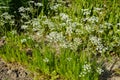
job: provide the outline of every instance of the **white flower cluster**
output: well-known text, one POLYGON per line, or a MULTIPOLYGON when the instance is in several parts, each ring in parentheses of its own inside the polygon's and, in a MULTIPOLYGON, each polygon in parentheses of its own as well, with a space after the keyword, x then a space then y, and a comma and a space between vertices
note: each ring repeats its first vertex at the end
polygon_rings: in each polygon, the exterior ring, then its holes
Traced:
POLYGON ((65 59, 68 59, 66 60, 70 62, 72 59, 73 58, 69 57, 65 59))
POLYGON ((57 10, 61 5, 62 4, 57 4, 55 5, 50 7, 52 11, 53 10, 57 10))
POLYGON ((22 7, 18 8, 18 10, 20 13, 24 13, 28 11, 30 11, 30 7, 26 7, 20 6, 22 7))
POLYGON ((99 24, 98 28, 99 27, 98 33, 100 33, 100 34, 104 32, 105 28, 104 30, 104 25, 103 24, 99 24))
POLYGON ((101 15, 102 14, 103 14, 102 10, 104 9, 102 8, 100 8, 94 7, 94 10, 92 11, 96 12, 101 15))
POLYGON ((70 22, 72 21, 64 23, 66 24, 66 33, 64 34, 68 34, 69 36, 73 35, 71 34, 76 32, 74 31, 78 28, 76 27, 81 25, 81 24, 77 22, 70 22))
POLYGON ((85 31, 86 29, 88 33, 89 31, 89 33, 95 29, 93 29, 94 27, 89 25, 85 25, 84 27, 85 31))
POLYGON ((69 16, 68 15, 64 13, 60 13, 60 16, 62 21, 66 21, 69 20, 69 16))
POLYGON ((89 15, 91 12, 91 10, 87 9, 81 9, 83 13, 83 15, 89 15))
POLYGON ((88 74, 91 70, 91 65, 90 64, 87 64, 83 65, 83 71, 88 72, 88 74))
POLYGON ((33 4, 38 7, 44 6, 42 5, 44 4, 37 2, 37 3, 33 1, 30 1, 28 2, 30 6, 31 5, 33 4))
POLYGON ((36 6, 40 7, 44 5, 41 3, 35 3, 35 7, 36 6))
POLYGON ((48 64, 49 60, 48 58, 44 58, 43 60, 46 64, 47 62, 48 64))
POLYGON ((104 9, 102 8, 100 8, 94 7, 94 11, 100 11, 104 9))
POLYGON ((82 18, 83 23, 84 22, 87 21, 91 23, 97 23, 99 20, 99 18, 95 16, 91 16, 91 17, 82 18))
MULTIPOLYGON (((89 9, 81 9, 81 10, 84 16, 85 15, 90 15, 92 11, 89 9)), ((102 12, 103 8, 99 8, 95 7, 93 9, 93 13, 96 12, 100 14, 102 14, 102 12)))
POLYGON ((1 17, 7 20, 9 20, 13 17, 7 13, 9 12, 6 12, 2 14, 1 17))
POLYGON ((33 28, 33 32, 34 31, 38 30, 43 27, 41 26, 40 22, 41 20, 37 18, 35 18, 31 20, 31 24, 33 28))
POLYGON ((101 42, 100 43, 101 39, 95 36, 90 36, 92 37, 89 37, 91 42, 96 45, 100 44, 101 42))
POLYGON ((22 15, 21 19, 22 17, 21 22, 23 22, 24 24, 24 19, 29 20, 30 18, 30 16, 29 15, 24 13, 20 13, 21 17, 22 15))
POLYGON ((15 21, 14 20, 14 16, 9 14, 7 13, 9 12, 4 12, 4 13, 0 15, 1 20, 0 21, 1 21, 0 25, 2 25, 2 27, 5 23, 9 23, 10 25, 14 25, 15 21))
POLYGON ((90 73, 91 69, 91 65, 90 64, 87 64, 83 65, 83 70, 82 71, 79 75, 79 77, 83 77, 89 73, 90 73))
POLYGON ((120 26, 120 23, 117 23, 117 26, 120 26))
POLYGON ((75 32, 78 36, 79 35, 84 34, 84 31, 80 29, 76 29, 75 32))
POLYGON ((19 8, 18 11, 21 12, 25 12, 26 11, 26 7, 25 9, 23 6, 19 8))
POLYGON ((52 20, 47 19, 44 21, 42 21, 43 24, 47 26, 48 26, 51 31, 56 29, 55 25, 56 24, 51 21, 52 20))
POLYGON ((105 48, 101 42, 101 39, 95 36, 92 36, 89 38, 93 45, 94 44, 96 46, 96 50, 101 53, 102 53, 102 52, 107 50, 107 48, 105 48))
POLYGON ((112 26, 112 24, 107 22, 104 24, 107 26, 112 26))
POLYGON ((22 24, 21 29, 27 29, 28 27, 28 25, 23 25, 22 24))
POLYGON ((17 31, 16 30, 12 30, 11 32, 13 35, 17 34, 17 31))
POLYGON ((98 17, 94 16, 91 17, 87 20, 92 23, 98 22, 98 17))
POLYGON ((83 41, 79 38, 74 38, 72 43, 71 41, 68 46, 69 47, 71 47, 69 48, 73 50, 76 51, 78 47, 82 42, 83 41))
POLYGON ((96 13, 94 14, 98 13, 96 14, 101 15, 103 12, 102 13, 103 9, 104 8, 100 8, 94 7, 93 10, 87 9, 81 9, 81 10, 84 16, 85 15, 87 17, 82 18, 82 21, 85 22, 87 21, 91 23, 97 23, 99 20, 100 19, 96 16, 95 15, 91 16, 90 15, 92 11, 93 14, 96 13))
POLYGON ((67 27, 66 30, 66 35, 67 33, 70 37, 73 32, 73 28, 70 26, 71 27, 67 27))
POLYGON ((64 40, 60 45, 61 48, 69 48, 74 51, 76 51, 78 47, 82 42, 83 41, 79 38, 74 38, 72 42, 71 41, 67 41, 66 39, 66 41, 64 40))
POLYGON ((79 45, 83 42, 82 41, 81 38, 74 38, 73 42, 74 40, 74 44, 79 45))
POLYGON ((21 39, 21 43, 23 43, 27 42, 27 39, 21 39))
POLYGON ((64 37, 62 33, 63 32, 59 33, 55 31, 53 32, 52 32, 48 35, 46 36, 47 40, 47 41, 51 42, 55 42, 55 43, 59 42, 63 42, 64 41, 64 37))
POLYGON ((98 67, 96 70, 98 74, 102 74, 100 73, 104 72, 104 70, 98 67))

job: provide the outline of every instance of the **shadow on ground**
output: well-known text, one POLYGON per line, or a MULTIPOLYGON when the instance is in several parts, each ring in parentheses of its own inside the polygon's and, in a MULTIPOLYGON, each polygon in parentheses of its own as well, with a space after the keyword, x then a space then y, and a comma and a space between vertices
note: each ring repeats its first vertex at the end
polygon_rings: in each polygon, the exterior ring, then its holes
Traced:
POLYGON ((112 62, 104 62, 103 68, 104 72, 100 75, 99 80, 120 80, 120 59, 118 58, 112 58, 112 61, 111 59, 112 62))

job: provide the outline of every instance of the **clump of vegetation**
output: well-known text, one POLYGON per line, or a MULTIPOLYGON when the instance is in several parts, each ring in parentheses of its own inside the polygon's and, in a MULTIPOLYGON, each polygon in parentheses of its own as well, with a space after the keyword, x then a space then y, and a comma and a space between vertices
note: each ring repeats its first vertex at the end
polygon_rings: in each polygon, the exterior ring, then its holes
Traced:
POLYGON ((46 79, 53 80, 59 79, 64 80, 98 80, 100 75, 105 71, 102 68, 103 63, 102 59, 111 57, 111 53, 113 53, 117 56, 120 56, 119 51, 120 53, 119 47, 120 49, 120 31, 119 29, 120 25, 120 21, 119 17, 120 17, 119 11, 120 11, 119 5, 117 0, 110 1, 102 0, 101 1, 95 0, 92 1, 88 0, 79 0, 69 1, 57 0, 50 2, 48 1, 50 0, 41 0, 43 1, 37 3, 33 1, 28 1, 29 5, 27 6, 21 6, 21 5, 16 8, 11 8, 18 11, 14 16, 14 14, 10 15, 8 12, 2 13, 1 14, 0 19, 1 17, 0 27, 1 39, 5 40, 4 46, 0 47, 0 56, 4 58, 6 61, 15 62, 19 62, 23 65, 24 65, 32 71, 39 74, 34 76, 35 80, 40 79, 42 74, 43 75, 44 75, 46 79), (18 20, 14 17, 20 16, 18 22, 20 22, 19 26, 20 32, 20 34, 17 33, 18 29, 12 27, 16 26, 16 20, 18 20), (5 29, 8 27, 9 31, 5 29))

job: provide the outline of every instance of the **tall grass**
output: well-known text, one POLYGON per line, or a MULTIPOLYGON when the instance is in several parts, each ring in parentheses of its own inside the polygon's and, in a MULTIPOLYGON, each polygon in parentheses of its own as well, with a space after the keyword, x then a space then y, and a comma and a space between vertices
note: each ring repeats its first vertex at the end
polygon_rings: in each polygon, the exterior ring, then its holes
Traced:
MULTIPOLYGON (((58 79, 65 80, 98 80, 102 72, 103 72, 102 67, 102 63, 103 63, 102 59, 106 58, 111 57, 111 53, 114 53, 119 56, 120 38, 119 40, 120 34, 119 28, 120 24, 119 20, 120 21, 119 17, 120 17, 119 11, 120 11, 119 5, 117 0, 108 0, 110 1, 104 0, 99 1, 97 0, 76 0, 72 1, 72 0, 69 2, 69 6, 65 5, 68 3, 63 2, 59 2, 59 1, 53 5, 49 5, 50 10, 46 10, 48 11, 47 16, 42 12, 39 14, 37 18, 31 17, 33 15, 34 15, 33 7, 22 7, 21 9, 26 10, 24 11, 19 11, 22 16, 21 21, 22 21, 21 25, 21 29, 24 31, 20 33, 22 34, 17 34, 16 30, 11 28, 11 31, 6 31, 6 22, 9 26, 14 26, 14 18, 10 17, 10 18, 6 17, 5 13, 4 12, 1 16, 0 29, 2 34, 0 39, 2 39, 4 35, 5 42, 6 41, 4 45, 0 49, 0 56, 4 58, 6 61, 15 62, 19 62, 23 65, 24 65, 30 70, 35 73, 34 78, 35 80, 43 78, 47 80, 54 80, 58 79), (30 17, 28 13, 29 13, 33 14, 30 17), (13 19, 13 23, 11 22, 13 19)), ((46 6, 44 5, 44 7, 48 7, 46 6)), ((42 3, 41 4, 43 7, 42 3)))

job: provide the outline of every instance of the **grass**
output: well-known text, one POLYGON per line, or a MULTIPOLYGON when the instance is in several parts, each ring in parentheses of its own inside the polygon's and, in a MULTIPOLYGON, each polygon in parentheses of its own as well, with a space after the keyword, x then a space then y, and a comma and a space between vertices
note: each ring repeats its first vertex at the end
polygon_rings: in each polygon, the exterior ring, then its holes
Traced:
POLYGON ((70 2, 71 6, 67 7, 61 3, 59 3, 63 5, 57 6, 59 4, 57 4, 53 6, 51 4, 52 10, 48 13, 51 13, 50 16, 44 16, 42 12, 41 13, 38 18, 34 18, 30 19, 28 13, 30 11, 25 11, 25 13, 20 13, 25 15, 21 17, 21 27, 23 30, 22 34, 18 34, 15 29, 12 29, 12 26, 15 26, 14 22, 14 18, 10 17, 8 14, 6 15, 1 14, 0 31, 1 35, 1 39, 2 39, 4 35, 5 42, 6 42, 4 46, 0 48, 0 56, 9 62, 18 62, 23 65, 24 65, 30 70, 35 73, 34 76, 34 80, 37 80, 44 76, 45 80, 54 80, 58 79, 65 80, 98 80, 102 72, 103 72, 102 67, 102 63, 103 63, 102 59, 111 57, 111 53, 115 53, 115 55, 119 56, 120 50, 119 51, 120 45, 120 33, 119 29, 120 25, 120 21, 119 16, 120 18, 119 10, 120 12, 119 3, 117 0, 100 0, 102 1, 94 0, 75 0, 70 2), (11 25, 11 31, 6 31, 6 26, 10 27, 11 25), (53 15, 52 12, 56 12, 53 15), (101 61, 98 61, 100 57, 101 61))

